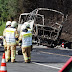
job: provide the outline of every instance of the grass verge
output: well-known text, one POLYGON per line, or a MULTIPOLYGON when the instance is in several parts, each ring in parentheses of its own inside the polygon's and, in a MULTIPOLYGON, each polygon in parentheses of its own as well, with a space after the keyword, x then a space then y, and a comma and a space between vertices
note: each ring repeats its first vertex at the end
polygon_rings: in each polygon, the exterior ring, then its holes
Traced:
POLYGON ((0 36, 4 35, 3 34, 3 32, 5 28, 6 22, 3 22, 2 20, 2 25, 0 27, 0 36))

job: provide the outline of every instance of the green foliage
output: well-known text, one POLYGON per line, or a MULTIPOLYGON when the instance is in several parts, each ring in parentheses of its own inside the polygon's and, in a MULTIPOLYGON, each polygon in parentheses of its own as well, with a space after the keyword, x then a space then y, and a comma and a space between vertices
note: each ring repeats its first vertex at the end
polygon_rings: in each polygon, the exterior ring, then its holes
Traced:
POLYGON ((3 32, 5 28, 6 22, 1 21, 3 22, 0 21, 1 24, 2 22, 2 25, 0 27, 0 36, 4 35, 3 34, 3 32))
POLYGON ((9 16, 15 16, 17 13, 17 1, 19 0, 8 0, 8 8, 7 6, 8 10, 9 16))
POLYGON ((15 16, 17 13, 17 0, 0 0, 0 17, 1 15, 0 19, 4 21, 5 21, 10 18, 15 16))
POLYGON ((32 11, 35 7, 35 0, 31 1, 33 0, 0 0, 0 21, 4 21, 2 22, 0 22, 0 35, 2 35, 2 33, 5 27, 5 23, 4 22, 8 21, 6 20, 11 20, 11 18, 13 18, 17 20, 18 19, 20 14, 28 11, 28 12, 32 11))
POLYGON ((0 20, 6 21, 12 18, 14 18, 18 19, 18 18, 20 14, 25 12, 29 12, 36 8, 37 2, 36 0, 0 0, 0 20))
POLYGON ((51 8, 61 11, 65 14, 66 14, 70 11, 68 10, 72 10, 72 0, 0 0, 0 20, 6 21, 11 18, 13 17, 14 18, 18 19, 19 15, 22 13, 26 12, 30 12, 36 8, 41 7, 51 8))

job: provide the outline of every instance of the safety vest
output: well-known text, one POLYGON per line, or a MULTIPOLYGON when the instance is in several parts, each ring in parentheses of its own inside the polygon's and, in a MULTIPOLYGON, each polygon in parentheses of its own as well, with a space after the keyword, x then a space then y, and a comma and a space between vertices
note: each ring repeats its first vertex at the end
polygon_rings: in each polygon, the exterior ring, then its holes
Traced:
POLYGON ((6 42, 10 44, 16 44, 15 35, 15 33, 16 29, 14 28, 6 28, 6 42))
POLYGON ((27 31, 29 32, 21 32, 22 36, 22 47, 27 47, 32 45, 32 35, 31 31, 27 31))

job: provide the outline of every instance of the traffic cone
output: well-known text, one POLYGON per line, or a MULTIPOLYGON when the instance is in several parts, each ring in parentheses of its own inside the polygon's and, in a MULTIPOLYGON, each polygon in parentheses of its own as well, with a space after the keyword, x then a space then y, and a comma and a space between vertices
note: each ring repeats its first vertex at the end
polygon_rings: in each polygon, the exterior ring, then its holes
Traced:
POLYGON ((1 65, 0 72, 7 72, 7 70, 5 58, 5 53, 3 53, 3 55, 1 65))
POLYGON ((62 44, 62 48, 64 48, 64 41, 62 44))

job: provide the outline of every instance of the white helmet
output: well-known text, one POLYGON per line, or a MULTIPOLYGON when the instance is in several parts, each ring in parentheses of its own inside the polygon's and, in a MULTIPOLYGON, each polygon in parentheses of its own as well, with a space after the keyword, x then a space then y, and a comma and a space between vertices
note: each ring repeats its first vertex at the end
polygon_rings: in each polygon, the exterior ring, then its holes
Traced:
POLYGON ((24 22, 24 25, 27 25, 28 23, 29 22, 24 22))
POLYGON ((21 30, 27 29, 27 27, 26 27, 28 23, 29 22, 23 22, 25 23, 21 26, 21 30))
POLYGON ((26 28, 30 28, 30 24, 27 22, 25 22, 24 25, 26 25, 26 28))
POLYGON ((11 26, 11 27, 15 27, 15 29, 18 25, 16 21, 12 21, 11 26))
POLYGON ((11 25, 11 21, 7 21, 6 24, 6 26, 11 25))
POLYGON ((25 30, 26 29, 26 25, 23 24, 21 27, 21 30, 25 30))

